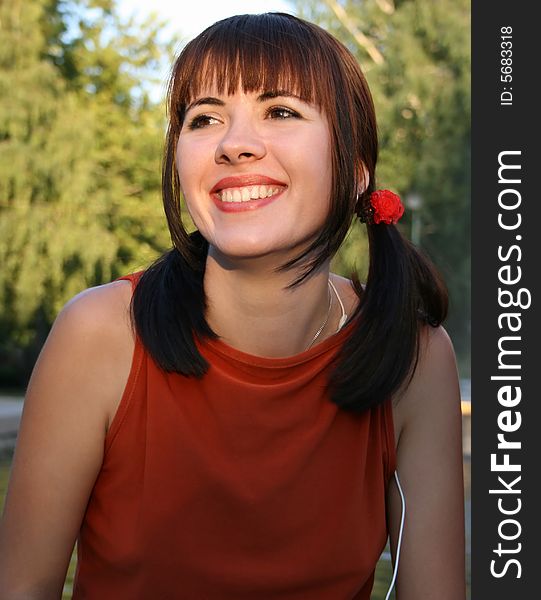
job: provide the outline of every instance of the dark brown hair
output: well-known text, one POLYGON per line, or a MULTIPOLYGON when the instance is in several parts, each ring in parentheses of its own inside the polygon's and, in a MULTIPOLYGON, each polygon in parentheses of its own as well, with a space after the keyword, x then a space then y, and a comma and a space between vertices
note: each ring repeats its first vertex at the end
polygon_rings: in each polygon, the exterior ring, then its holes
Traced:
MULTIPOLYGON (((162 171, 163 200, 173 247, 145 271, 135 291, 132 307, 135 327, 146 348, 163 369, 189 376, 203 376, 208 366, 196 347, 193 337, 216 337, 206 322, 203 278, 208 244, 197 231, 189 235, 182 224, 179 181, 175 163, 176 146, 188 104, 205 87, 214 84, 219 93, 289 90, 319 107, 328 118, 332 149, 332 181, 329 216, 317 239, 301 254, 279 268, 285 270, 300 265, 301 273, 290 285, 298 285, 337 252, 349 229, 357 207, 374 189, 378 147, 375 112, 369 88, 356 60, 342 44, 320 27, 293 16, 281 13, 267 13, 260 15, 240 15, 217 22, 186 45, 173 66, 167 98, 169 120, 162 171)), ((408 375, 412 376, 417 362, 420 330, 423 321, 435 326, 444 320, 447 309, 447 295, 444 284, 434 268, 392 225, 367 225, 370 248, 370 268, 365 292, 354 273, 352 278, 360 299, 352 332, 339 354, 329 383, 333 401, 349 410, 361 410, 382 401, 395 391, 408 375)))

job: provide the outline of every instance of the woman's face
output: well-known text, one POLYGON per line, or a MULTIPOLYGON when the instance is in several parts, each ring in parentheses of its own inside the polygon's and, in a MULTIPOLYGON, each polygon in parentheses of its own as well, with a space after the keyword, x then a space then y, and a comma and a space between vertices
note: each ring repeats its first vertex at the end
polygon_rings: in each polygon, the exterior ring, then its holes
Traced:
POLYGON ((188 107, 178 140, 176 162, 181 186, 189 212, 196 226, 214 250, 230 258, 252 258, 274 255, 283 260, 299 253, 320 231, 328 214, 332 179, 330 137, 327 119, 315 105, 308 104, 285 91, 271 93, 238 91, 232 95, 219 94, 214 89, 205 89, 188 107))

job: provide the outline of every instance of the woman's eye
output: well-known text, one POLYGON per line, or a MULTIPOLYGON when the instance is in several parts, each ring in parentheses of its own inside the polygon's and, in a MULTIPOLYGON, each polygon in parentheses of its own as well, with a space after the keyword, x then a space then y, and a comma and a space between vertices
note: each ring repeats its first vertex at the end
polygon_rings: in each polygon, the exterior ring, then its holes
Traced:
POLYGON ((187 127, 191 130, 197 129, 205 127, 215 121, 215 117, 204 115, 199 115, 190 120, 187 127))
POLYGON ((281 120, 291 118, 300 118, 299 113, 290 109, 283 107, 273 107, 268 109, 266 115, 274 119, 279 119, 281 120))

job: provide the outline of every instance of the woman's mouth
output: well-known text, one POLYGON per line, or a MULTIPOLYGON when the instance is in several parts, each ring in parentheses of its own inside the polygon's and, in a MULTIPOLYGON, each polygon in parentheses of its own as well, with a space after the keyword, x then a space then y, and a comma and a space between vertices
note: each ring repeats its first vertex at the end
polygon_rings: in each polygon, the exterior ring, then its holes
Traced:
POLYGON ((217 195, 222 202, 245 202, 270 197, 276 195, 285 188, 283 186, 261 185, 254 185, 251 186, 227 188, 219 191, 217 195))
POLYGON ((250 210, 261 207, 271 202, 285 190, 287 186, 268 184, 266 185, 253 185, 238 187, 225 188, 211 194, 212 197, 218 207, 225 212, 236 212, 240 210, 250 210))

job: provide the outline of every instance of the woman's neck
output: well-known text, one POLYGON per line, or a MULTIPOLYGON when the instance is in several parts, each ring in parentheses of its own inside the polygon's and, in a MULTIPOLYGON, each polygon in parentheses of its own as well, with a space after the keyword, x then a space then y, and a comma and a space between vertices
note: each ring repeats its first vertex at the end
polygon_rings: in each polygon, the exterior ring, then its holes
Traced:
POLYGON ((228 345, 250 354, 272 358, 290 356, 303 352, 309 347, 316 333, 329 315, 327 323, 313 344, 318 343, 336 331, 340 314, 340 309, 334 293, 330 294, 328 283, 329 277, 329 262, 298 286, 292 289, 284 289, 294 279, 295 271, 276 273, 269 269, 245 269, 238 265, 224 264, 211 252, 207 258, 204 282, 207 305, 206 319, 210 326, 228 345), (332 297, 331 312, 328 306, 332 297))

